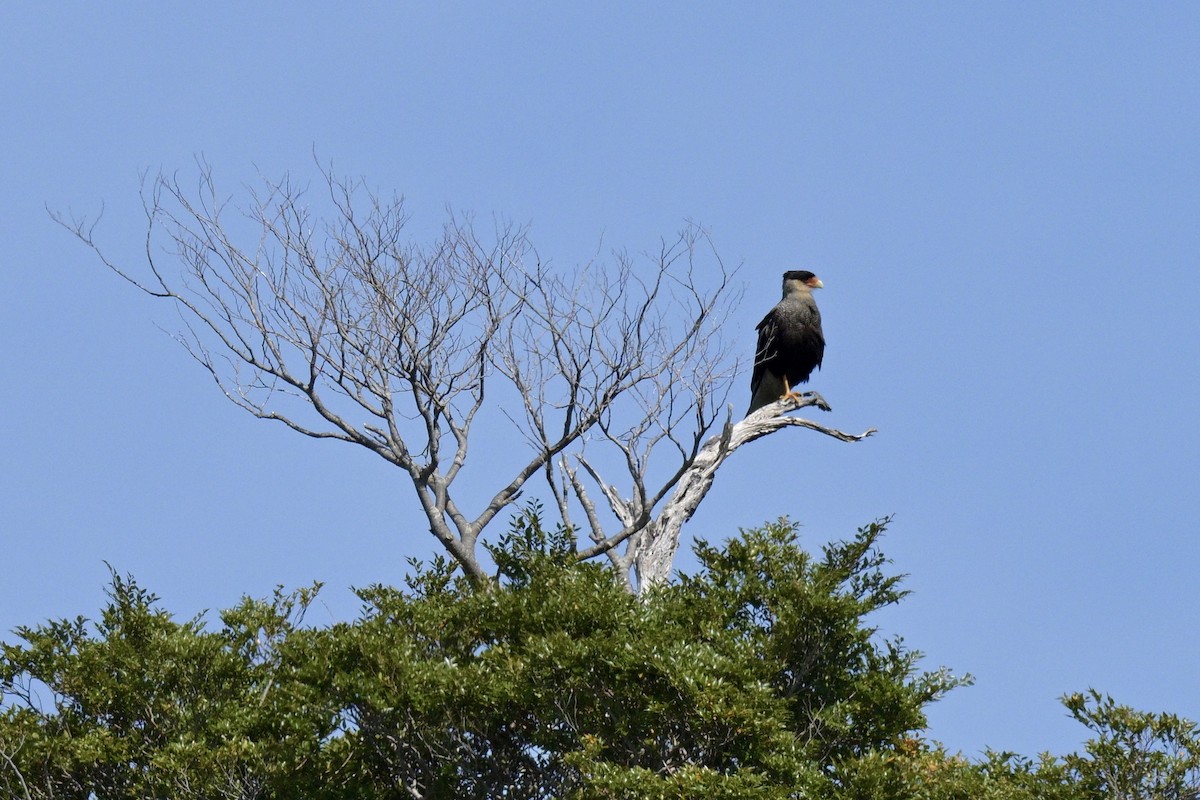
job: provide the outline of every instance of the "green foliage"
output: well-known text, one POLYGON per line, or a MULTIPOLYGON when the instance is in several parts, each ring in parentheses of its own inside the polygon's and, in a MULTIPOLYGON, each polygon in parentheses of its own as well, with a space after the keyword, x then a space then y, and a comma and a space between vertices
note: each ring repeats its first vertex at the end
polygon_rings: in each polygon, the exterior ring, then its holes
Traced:
POLYGON ((796 527, 785 521, 744 533, 722 550, 701 542, 696 549, 704 569, 700 577, 682 580, 680 590, 687 604, 702 610, 708 621, 732 633, 765 668, 762 677, 788 705, 794 729, 802 730, 811 757, 825 764, 894 744, 904 733, 925 727, 922 706, 970 679, 957 679, 942 671, 913 676, 919 653, 905 649, 901 640, 880 641, 874 629, 863 622, 871 612, 903 599, 899 577, 884 574, 885 559, 875 546, 888 521, 883 520, 860 529, 852 540, 825 546, 822 559, 815 560, 798 547, 796 527))
POLYGON ((536 572, 546 572, 546 566, 561 568, 575 561, 575 545, 571 531, 560 522, 553 530, 547 531, 543 524, 541 503, 533 501, 512 518, 508 532, 502 534, 496 545, 485 545, 497 566, 499 578, 512 587, 522 587, 528 585, 536 572))
POLYGON ((489 587, 464 579, 444 560, 414 565, 405 589, 377 586, 361 590, 360 618, 320 630, 302 626, 318 587, 237 605, 209 631, 199 618, 178 623, 130 579, 113 574, 109 601, 94 624, 81 618, 16 630, 20 643, 4 645, 0 662, 0 796, 22 798, 730 798, 1077 800, 1105 797, 1178 797, 1196 782, 1197 730, 1182 719, 1130 711, 1096 694, 1066 698, 1067 707, 1097 734, 1084 755, 1030 760, 1006 753, 971 762, 924 739, 924 706, 965 681, 942 671, 918 672, 918 654, 870 627, 869 614, 905 596, 878 547, 887 519, 813 555, 799 547, 796 526, 785 520, 741 534, 722 546, 697 544, 698 571, 639 599, 599 563, 572 563, 568 530, 544 530, 536 506, 528 507, 493 553, 499 579, 489 587))
POLYGON ((439 597, 376 586, 360 593, 367 607, 361 621, 330 630, 330 649, 338 658, 330 691, 349 716, 349 762, 373 792, 412 785, 433 796, 490 797, 501 787, 520 797, 609 796, 678 796, 685 788, 696 796, 781 797, 831 785, 829 774, 839 760, 896 742, 905 732, 924 726, 921 706, 959 682, 942 673, 914 676, 915 655, 896 642, 879 642, 862 617, 901 598, 874 545, 884 525, 865 527, 852 541, 828 547, 816 562, 796 545, 796 526, 783 522, 743 534, 723 549, 700 544, 701 572, 642 599, 631 596, 598 564, 571 564, 564 532, 545 532, 531 510, 494 554, 504 588, 483 591, 467 583, 441 583, 439 597))
POLYGON ((247 600, 222 615, 224 626, 219 632, 207 632, 197 618, 180 624, 156 606, 158 598, 113 572, 108 602, 92 631, 84 618, 16 629, 23 645, 4 644, 0 664, 0 687, 5 703, 0 715, 0 795, 7 797, 250 797, 278 778, 303 771, 320 749, 320 739, 332 732, 336 714, 297 677, 315 659, 296 625, 318 587, 286 595, 278 590, 270 602, 247 600))
POLYGON ((852 761, 843 763, 839 776, 840 786, 836 796, 848 800, 1084 800, 1089 797, 1067 767, 1047 754, 1034 761, 1009 753, 989 752, 983 761, 973 762, 961 756, 947 753, 941 746, 918 737, 903 739, 897 747, 874 751, 852 761))
POLYGON ((1193 722, 1171 714, 1142 712, 1115 703, 1113 699, 1094 690, 1085 693, 1074 693, 1063 698, 1063 702, 1074 718, 1096 734, 1086 745, 1086 755, 1072 755, 1065 760, 1095 796, 1117 800, 1193 800, 1200 785, 1200 728, 1193 722))

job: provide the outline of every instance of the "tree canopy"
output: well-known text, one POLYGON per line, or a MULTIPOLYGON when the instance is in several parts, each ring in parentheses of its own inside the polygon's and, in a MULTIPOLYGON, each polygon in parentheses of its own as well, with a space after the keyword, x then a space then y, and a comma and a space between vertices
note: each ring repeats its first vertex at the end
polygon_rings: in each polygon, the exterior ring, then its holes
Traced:
POLYGON ((927 739, 925 707, 970 679, 919 667, 920 653, 872 628, 870 613, 904 599, 905 591, 879 548, 888 520, 878 521, 813 553, 800 546, 797 526, 785 520, 740 533, 724 544, 697 543, 698 570, 635 598, 609 564, 574 560, 569 533, 528 506, 492 548, 501 575, 497 586, 469 581, 447 559, 414 565, 404 588, 366 586, 358 619, 320 628, 303 623, 319 586, 243 602, 217 616, 177 620, 134 580, 113 572, 107 603, 94 621, 78 618, 19 628, 0 656, 0 795, 17 798, 882 798, 1185 798, 1200 780, 1200 732, 1186 719, 1134 711, 1097 692, 1069 695, 1065 706, 1094 734, 1082 753, 1032 758, 999 752, 971 761, 927 739))

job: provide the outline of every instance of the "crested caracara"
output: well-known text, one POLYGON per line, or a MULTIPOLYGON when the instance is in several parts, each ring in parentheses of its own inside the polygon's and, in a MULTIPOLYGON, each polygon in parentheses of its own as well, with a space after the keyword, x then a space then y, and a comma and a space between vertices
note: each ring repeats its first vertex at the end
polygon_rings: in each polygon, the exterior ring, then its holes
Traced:
POLYGON ((783 298, 757 325, 758 339, 751 381, 752 398, 747 415, 777 400, 799 396, 792 390, 799 384, 807 382, 812 371, 821 366, 825 343, 822 330, 820 313, 811 291, 824 285, 812 272, 793 270, 783 273, 783 298))

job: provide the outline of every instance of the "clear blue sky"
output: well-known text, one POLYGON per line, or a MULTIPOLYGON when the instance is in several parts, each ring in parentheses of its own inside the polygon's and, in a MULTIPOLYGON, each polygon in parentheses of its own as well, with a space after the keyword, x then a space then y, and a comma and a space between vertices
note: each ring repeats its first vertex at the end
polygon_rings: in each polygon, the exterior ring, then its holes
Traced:
POLYGON ((825 421, 848 430, 881 429, 872 441, 848 446, 797 430, 780 432, 737 453, 685 533, 713 538, 787 514, 801 522, 812 547, 883 515, 896 514, 887 549, 915 594, 877 622, 927 654, 924 665, 974 673, 978 681, 932 709, 932 733, 954 749, 1072 750, 1084 736, 1055 698, 1093 685, 1132 705, 1200 718, 1197 633, 1200 494, 1200 4, 960 3, 854 4, 575 3, 217 4, 185 9, 180 3, 6 4, 0 15, 0 425, 1 629, 98 610, 109 564, 136 577, 181 617, 318 579, 329 584, 315 622, 352 617, 357 604, 347 587, 400 578, 406 556, 435 552, 404 481, 384 464, 343 444, 314 442, 235 410, 167 335, 179 318, 109 274, 47 216, 44 206, 90 214, 106 204, 99 237, 118 252, 136 254, 143 235, 137 176, 162 169, 194 176, 193 156, 205 154, 230 192, 262 173, 312 175, 314 150, 337 169, 406 195, 417 226, 435 226, 447 206, 529 222, 540 252, 569 265, 604 247, 650 248, 689 217, 708 226, 726 262, 741 263, 746 297, 734 316, 750 353, 755 322, 777 299, 782 270, 807 267, 825 279, 826 361, 814 384, 835 407, 825 421))

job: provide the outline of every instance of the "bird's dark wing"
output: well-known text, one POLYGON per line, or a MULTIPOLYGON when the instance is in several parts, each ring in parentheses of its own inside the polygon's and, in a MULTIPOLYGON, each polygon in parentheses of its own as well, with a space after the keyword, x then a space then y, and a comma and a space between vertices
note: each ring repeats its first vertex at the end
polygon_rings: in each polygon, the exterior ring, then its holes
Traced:
POLYGON ((826 344, 820 324, 819 316, 814 334, 814 341, 813 346, 815 357, 815 366, 818 370, 822 365, 824 349, 826 344))
POLYGON ((778 354, 779 324, 779 313, 777 308, 773 308, 756 327, 758 334, 757 343, 751 379, 751 394, 756 391, 761 382, 768 365, 778 354))

